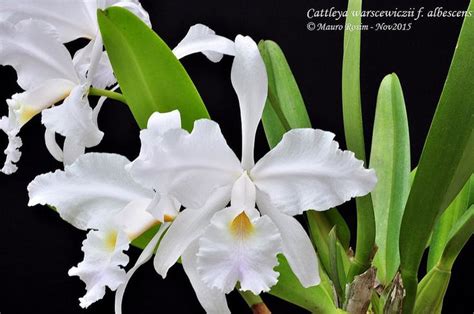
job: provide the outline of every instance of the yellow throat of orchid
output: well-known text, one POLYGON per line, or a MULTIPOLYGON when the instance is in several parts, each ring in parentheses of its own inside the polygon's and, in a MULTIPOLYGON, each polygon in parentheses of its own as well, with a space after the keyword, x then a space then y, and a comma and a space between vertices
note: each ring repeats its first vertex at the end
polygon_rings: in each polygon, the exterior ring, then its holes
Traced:
POLYGON ((230 229, 232 233, 235 237, 241 238, 245 238, 250 235, 253 231, 254 230, 254 226, 245 212, 246 211, 243 211, 233 219, 230 225, 230 229))
POLYGON ((108 232, 105 239, 105 245, 107 249, 107 250, 112 251, 116 250, 115 249, 118 234, 117 231, 113 230, 113 231, 108 232))

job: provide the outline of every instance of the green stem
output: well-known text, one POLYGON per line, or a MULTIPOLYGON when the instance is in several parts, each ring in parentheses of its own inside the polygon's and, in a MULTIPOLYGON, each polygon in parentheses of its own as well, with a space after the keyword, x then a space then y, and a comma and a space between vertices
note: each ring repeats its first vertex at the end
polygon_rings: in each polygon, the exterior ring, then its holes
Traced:
POLYGON ((375 240, 375 221, 371 197, 370 194, 356 199, 357 211, 357 234, 355 255, 348 273, 348 280, 349 284, 353 280, 354 276, 361 274, 369 268, 374 254, 375 240))
POLYGON ((270 313, 270 312, 263 301, 259 295, 256 295, 249 291, 241 291, 239 286, 236 287, 236 288, 241 296, 250 308, 252 309, 253 313, 258 314, 263 314, 270 313))
POLYGON ((259 303, 263 303, 263 301, 259 295, 256 295, 249 291, 246 291, 238 290, 239 293, 245 301, 249 307, 251 307, 259 303))
POLYGON ((92 96, 102 96, 115 100, 119 101, 125 104, 127 104, 126 98, 121 94, 119 93, 107 90, 95 88, 91 87, 89 90, 89 95, 92 96))

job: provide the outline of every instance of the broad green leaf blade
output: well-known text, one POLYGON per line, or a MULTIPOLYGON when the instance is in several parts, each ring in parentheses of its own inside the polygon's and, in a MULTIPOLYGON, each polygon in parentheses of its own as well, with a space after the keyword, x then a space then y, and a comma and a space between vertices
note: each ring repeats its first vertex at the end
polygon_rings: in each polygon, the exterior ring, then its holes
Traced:
POLYGON ((469 206, 468 205, 472 180, 474 180, 474 175, 466 184, 464 187, 445 211, 439 218, 434 229, 431 239, 430 244, 427 266, 427 272, 438 263, 440 259, 451 231, 453 227, 461 216, 469 206))
POLYGON ((313 313, 337 313, 337 309, 334 303, 330 288, 327 281, 321 275, 321 284, 319 285, 308 288, 304 288, 291 270, 287 261, 282 255, 279 255, 279 265, 274 269, 280 273, 277 284, 273 286, 269 293, 277 297, 297 305, 313 313))
POLYGON ((408 124, 402 87, 396 74, 389 74, 382 80, 378 94, 371 153, 370 158, 370 167, 375 169, 378 178, 378 182, 372 193, 373 206, 376 225, 376 244, 378 248, 373 264, 377 269, 377 277, 382 284, 387 285, 394 277, 398 269, 400 260, 399 253, 399 231, 403 213, 410 187, 410 153, 408 124))
MULTIPOLYGON (((474 81, 471 76, 474 71, 474 17, 466 17, 464 21, 444 88, 428 134, 403 216, 400 234, 400 246, 401 268, 404 283, 407 293, 404 305, 404 313, 411 313, 413 309, 417 287, 417 273, 425 247, 437 218, 456 196, 474 171, 474 138, 473 134, 474 116, 474 107, 472 101, 474 97, 474 81)), ((474 10, 472 0, 468 10, 474 10)))
POLYGON ((134 14, 122 8, 112 7, 102 11, 98 11, 98 21, 105 46, 123 94, 139 126, 144 128, 150 115, 155 111, 168 112, 176 109, 180 110, 183 128, 191 130, 196 119, 209 118, 206 108, 193 83, 183 67, 166 44, 134 14))
POLYGON ((311 123, 302 97, 297 84, 286 59, 280 47, 273 41, 268 40, 264 41, 260 41, 259 46, 260 52, 265 63, 269 82, 269 96, 266 103, 262 119, 263 124, 269 145, 273 147, 280 141, 284 133, 293 128, 311 128, 311 123))
MULTIPOLYGON (((348 149, 354 152, 357 158, 366 161, 363 127, 361 103, 360 82, 360 56, 361 34, 357 27, 345 28, 344 35, 344 44, 342 74, 342 97, 343 115, 345 136, 348 149)), ((357 209, 357 224, 358 230, 364 230, 357 233, 356 250, 352 266, 349 272, 348 282, 352 281, 353 277, 367 270, 370 265, 370 261, 374 247, 375 239, 375 223, 371 197, 367 196, 356 199, 357 209)), ((361 18, 362 0, 349 0, 346 21, 346 25, 356 26, 361 24, 361 18)))

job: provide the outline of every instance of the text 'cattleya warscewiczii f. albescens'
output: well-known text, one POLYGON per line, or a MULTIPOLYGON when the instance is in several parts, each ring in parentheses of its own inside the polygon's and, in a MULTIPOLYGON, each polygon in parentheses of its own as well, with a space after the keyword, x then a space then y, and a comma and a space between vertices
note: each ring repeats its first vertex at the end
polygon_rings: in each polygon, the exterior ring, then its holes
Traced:
POLYGON ((180 112, 154 113, 141 134, 142 147, 138 158, 130 164, 124 157, 111 154, 86 154, 64 170, 39 176, 29 185, 30 205, 41 203, 55 206, 62 217, 79 228, 92 229, 84 243, 85 260, 70 272, 79 275, 86 282, 88 291, 83 301, 85 306, 102 297, 106 286, 116 290, 116 312, 121 313, 121 302, 127 281, 137 268, 151 258, 160 239, 154 260, 155 268, 163 277, 179 257, 203 307, 210 313, 229 313, 225 297, 239 282, 239 289, 251 291, 255 294, 268 290, 278 282, 278 273, 273 269, 278 263, 276 254, 283 253, 303 286, 307 287, 319 284, 318 264, 316 254, 305 230, 293 216, 300 214, 309 209, 325 210, 338 205, 354 197, 365 195, 373 189, 376 179, 374 171, 365 169, 362 161, 357 160, 352 152, 341 150, 332 133, 313 129, 296 129, 286 133, 280 143, 255 164, 253 155, 256 131, 261 118, 267 94, 267 74, 256 44, 251 38, 238 35, 231 48, 222 38, 215 38, 190 46, 191 52, 204 51, 208 54, 223 53, 235 56, 231 72, 231 80, 239 101, 242 124, 242 157, 240 161, 227 144, 216 121, 197 120, 191 133, 181 129, 180 112), (161 228, 147 246, 133 268, 126 274, 122 267, 128 262, 123 252, 137 235, 160 222, 161 228), (94 281, 98 276, 102 281, 94 281))

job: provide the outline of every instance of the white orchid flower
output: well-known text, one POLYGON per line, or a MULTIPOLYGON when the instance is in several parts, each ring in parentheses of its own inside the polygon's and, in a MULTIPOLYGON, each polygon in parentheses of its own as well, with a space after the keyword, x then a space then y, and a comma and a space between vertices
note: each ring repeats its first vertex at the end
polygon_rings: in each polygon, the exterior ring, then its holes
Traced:
POLYGON ((150 19, 148 14, 137 0, 37 0, 33 1, 29 0, 2 0, 0 3, 0 20, 5 20, 11 23, 15 23, 25 19, 32 19, 44 21, 53 26, 56 30, 58 34, 60 42, 65 43, 81 38, 89 39, 91 41, 85 47, 77 51, 73 59, 76 70, 83 76, 85 76, 90 67, 94 67, 94 75, 90 78, 93 86, 99 88, 104 88, 113 85, 116 81, 107 54, 103 50, 97 18, 97 10, 113 6, 119 6, 127 9, 142 19, 145 23, 151 27, 150 19), (97 60, 93 60, 95 55, 97 60))
MULTIPOLYGON (((9 106, 9 117, 1 118, 0 127, 8 136, 9 144, 5 152, 7 156, 2 172, 10 174, 17 170, 15 163, 19 161, 21 141, 18 136, 21 127, 37 114, 42 112, 42 121, 46 127, 45 140, 47 148, 55 159, 69 165, 88 148, 98 145, 104 134, 98 129, 97 116, 105 98, 101 99, 93 111, 90 106, 87 97, 88 89, 96 72, 92 69, 78 71, 66 48, 58 40, 58 34, 50 25, 43 22, 31 20, 23 20, 14 25, 7 22, 0 23, 0 64, 13 66, 17 71, 19 84, 26 92, 14 95, 7 102, 9 106), (56 132, 65 136, 64 151, 57 145, 55 137, 56 132), (50 107, 64 99, 63 105, 51 108, 50 107)), ((233 42, 216 34, 206 26, 199 24, 190 28, 189 32, 174 50, 178 58, 201 51, 214 62, 219 61, 223 54, 233 54, 233 42)), ((99 35, 94 44, 101 49, 92 48, 97 52, 91 57, 101 63, 102 43, 99 35)))
POLYGON ((21 140, 17 137, 21 127, 34 116, 44 110, 43 122, 47 128, 45 135, 45 141, 48 149, 54 158, 67 164, 71 163, 89 147, 93 147, 101 141, 103 134, 97 127, 97 115, 105 98, 101 99, 95 111, 91 109, 86 98, 88 89, 91 85, 102 89, 116 83, 111 66, 103 46, 96 15, 97 9, 112 6, 120 6, 130 10, 150 25, 149 16, 137 1, 129 1, 47 0, 35 1, 23 0, 7 1, 0 1, 0 64, 13 66, 18 72, 18 83, 26 92, 14 95, 7 102, 10 108, 8 120, 4 117, 0 127, 8 136, 9 144, 5 152, 7 156, 2 172, 10 174, 17 170, 16 162, 20 159, 21 140), (90 43, 78 51, 72 60, 66 48, 60 45, 78 38, 89 38, 90 43), (65 136, 64 151, 57 145, 55 137, 56 132, 65 136), (65 99, 63 106, 46 110, 45 109, 65 99))
MULTIPOLYGON (((106 286, 114 290, 126 280, 126 271, 122 268, 128 264, 128 257, 123 253, 132 241, 154 225, 161 223, 146 210, 155 196, 155 192, 150 189, 144 188, 134 181, 125 169, 125 165, 130 162, 121 155, 89 153, 78 158, 76 162, 62 170, 38 176, 28 187, 30 199, 29 206, 40 204, 47 204, 55 207, 62 218, 76 227, 83 230, 90 230, 83 244, 84 260, 69 271, 69 276, 79 276, 86 284, 87 293, 80 300, 80 305, 85 308, 104 296, 106 286)), ((170 208, 167 214, 171 220, 176 214, 178 209, 170 208)))
MULTIPOLYGON (((84 94, 88 88, 86 78, 79 76, 75 69, 69 52, 59 41, 55 29, 46 23, 29 19, 21 21, 14 25, 7 22, 0 23, 0 65, 11 65, 17 71, 18 83, 25 92, 13 95, 7 102, 9 109, 8 123, 4 122, 2 129, 8 136, 10 140, 10 146, 16 149, 6 149, 7 159, 2 172, 10 174, 18 169, 14 163, 18 161, 20 141, 18 135, 19 129, 38 113, 43 112, 43 122, 51 134, 58 133, 66 137, 65 150, 69 147, 68 152, 73 152, 76 146, 90 147, 98 144, 102 138, 103 134, 93 122, 93 113, 84 94), (63 106, 51 108, 50 107, 64 99, 63 106)), ((55 158, 68 162, 67 155, 63 156, 61 151, 49 140, 47 145, 55 158)), ((8 121, 5 116, 2 121, 8 121)))
MULTIPOLYGON (((86 284, 87 293, 80 301, 83 308, 103 297, 106 285, 113 290, 120 288, 117 292, 117 301, 121 301, 127 282, 138 268, 150 258, 161 236, 178 212, 181 205, 175 198, 168 195, 165 190, 159 191, 139 186, 125 170, 125 165, 131 163, 124 157, 112 154, 87 154, 80 157, 63 171, 59 171, 38 176, 28 187, 30 199, 29 205, 47 204, 55 207, 62 218, 81 230, 91 230, 83 244, 84 261, 70 270, 69 274, 79 276, 86 284), (128 248, 130 242, 158 222, 162 224, 158 232, 146 247, 136 264, 127 274, 122 268, 128 264, 128 257, 122 252, 128 248)), ((183 57, 192 53, 203 52, 207 55, 211 55, 214 61, 220 60, 223 54, 234 54, 234 43, 228 39, 217 35, 206 26, 198 24, 192 27, 176 49, 178 56, 183 57)), ((150 117, 147 128, 139 134, 144 142, 149 142, 150 146, 142 145, 141 151, 142 155, 153 150, 153 140, 159 140, 163 134, 173 129, 180 129, 181 125, 179 112, 175 111, 168 113, 155 113, 150 117)))
POLYGON ((294 273, 305 287, 316 285, 319 281, 317 258, 312 245, 303 227, 293 217, 309 209, 325 210, 338 205, 354 197, 365 195, 372 190, 376 182, 375 171, 364 169, 362 161, 357 160, 352 152, 341 150, 332 133, 313 129, 295 129, 286 133, 279 144, 255 164, 253 156, 256 130, 261 118, 267 94, 267 77, 264 64, 255 42, 249 37, 237 36, 235 43, 235 57, 232 68, 231 81, 239 99, 242 124, 242 157, 241 162, 226 143, 217 123, 205 119, 196 121, 191 134, 182 129, 172 129, 165 133, 155 146, 142 137, 143 145, 154 149, 143 151, 130 167, 130 171, 135 180, 145 186, 159 190, 164 190, 187 208, 178 215, 164 236, 158 248, 154 262, 155 268, 163 277, 181 255, 184 268, 204 308, 211 313, 221 313, 228 312, 224 293, 230 292, 238 281, 242 289, 251 291, 256 294, 270 289, 277 281, 278 273, 273 270, 277 263, 277 254, 281 252, 285 255, 294 273))
POLYGON ((33 1, 29 0, 2 0, 0 4, 0 19, 15 22, 31 18, 45 21, 54 26, 58 31, 61 41, 64 43, 72 41, 78 38, 94 39, 98 33, 97 10, 113 6, 120 6, 129 10, 139 17, 147 24, 151 26, 148 14, 142 7, 138 0, 37 0, 33 1))

